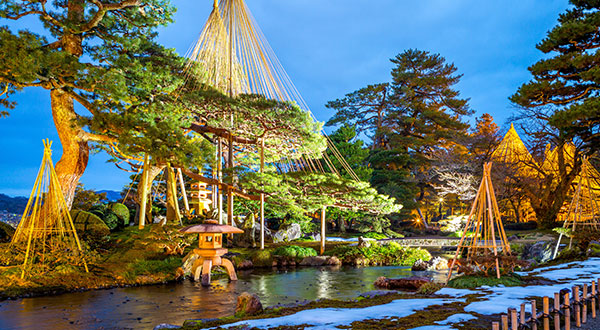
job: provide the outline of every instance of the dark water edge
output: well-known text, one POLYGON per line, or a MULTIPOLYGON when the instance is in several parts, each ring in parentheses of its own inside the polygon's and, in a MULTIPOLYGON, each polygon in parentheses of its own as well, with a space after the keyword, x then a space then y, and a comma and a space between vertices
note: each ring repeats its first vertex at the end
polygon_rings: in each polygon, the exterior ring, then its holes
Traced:
POLYGON ((412 272, 409 267, 371 267, 357 268, 344 266, 335 268, 331 267, 301 268, 282 270, 254 270, 238 272, 239 281, 230 283, 227 278, 214 279, 210 287, 206 288, 187 280, 181 283, 69 293, 54 296, 27 298, 0 302, 0 329, 151 329, 156 325, 161 323, 182 324, 186 319, 203 318, 216 318, 233 314, 238 295, 245 291, 258 294, 264 306, 269 306, 323 298, 336 299, 351 299, 364 292, 374 290, 373 282, 380 276, 397 277, 416 275, 432 275, 441 279, 445 274, 425 272, 412 272))

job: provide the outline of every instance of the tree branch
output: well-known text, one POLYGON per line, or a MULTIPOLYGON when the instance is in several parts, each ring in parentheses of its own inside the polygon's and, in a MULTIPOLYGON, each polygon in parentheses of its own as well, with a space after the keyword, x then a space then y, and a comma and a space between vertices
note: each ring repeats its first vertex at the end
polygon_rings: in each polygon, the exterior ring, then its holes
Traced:
POLYGON ((108 11, 113 11, 118 10, 130 7, 139 6, 141 1, 137 0, 126 0, 116 3, 108 4, 104 4, 98 0, 92 0, 92 3, 95 4, 98 10, 87 23, 84 24, 81 29, 79 29, 78 33, 82 33, 87 32, 96 27, 104 17, 108 11))

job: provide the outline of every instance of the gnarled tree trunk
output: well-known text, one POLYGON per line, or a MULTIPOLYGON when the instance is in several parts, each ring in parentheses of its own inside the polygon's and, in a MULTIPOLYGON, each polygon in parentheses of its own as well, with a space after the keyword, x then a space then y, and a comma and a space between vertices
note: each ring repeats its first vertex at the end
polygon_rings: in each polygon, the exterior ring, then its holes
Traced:
POLYGON ((51 102, 53 118, 59 137, 63 151, 61 158, 56 165, 56 172, 63 191, 68 207, 71 207, 73 200, 76 187, 87 166, 89 157, 89 146, 85 136, 85 132, 75 123, 76 115, 74 108, 73 99, 66 93, 58 88, 51 91, 51 102))

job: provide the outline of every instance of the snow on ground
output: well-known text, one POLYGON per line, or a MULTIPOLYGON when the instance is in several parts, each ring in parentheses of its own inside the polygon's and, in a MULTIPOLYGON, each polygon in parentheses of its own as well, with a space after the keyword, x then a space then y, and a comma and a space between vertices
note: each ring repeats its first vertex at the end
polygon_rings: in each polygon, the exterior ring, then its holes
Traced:
MULTIPOLYGON (((562 289, 569 289, 573 286, 588 283, 600 276, 600 258, 591 258, 585 261, 568 263, 542 268, 529 272, 520 272, 519 275, 530 275, 537 276, 561 283, 546 285, 534 285, 523 287, 506 287, 502 286, 488 287, 482 287, 475 290, 488 295, 481 301, 474 302, 465 307, 465 312, 475 312, 486 315, 506 312, 508 308, 517 308, 521 303, 528 302, 525 298, 530 297, 552 296, 562 289)), ((447 289, 442 289, 439 293, 447 289)))
MULTIPOLYGON (((502 285, 493 287, 485 286, 470 290, 462 289, 444 288, 438 291, 437 294, 450 296, 452 298, 444 298, 395 300, 387 304, 362 308, 349 309, 345 308, 332 308, 305 310, 291 315, 275 318, 244 321, 224 326, 231 327, 246 324, 251 327, 264 328, 280 326, 293 326, 308 324, 312 326, 305 329, 331 329, 341 325, 348 325, 355 321, 370 319, 381 319, 393 317, 403 318, 429 306, 455 302, 465 302, 464 297, 471 294, 480 294, 479 301, 472 302, 464 308, 464 312, 488 315, 506 312, 508 308, 516 308, 529 297, 553 296, 554 293, 566 288, 570 289, 573 285, 579 285, 600 277, 600 258, 591 258, 582 262, 574 262, 541 268, 528 272, 521 272, 520 275, 531 275, 559 282, 555 284, 533 285, 522 287, 506 287, 502 285)), ((452 330, 451 325, 474 319, 472 314, 456 314, 443 321, 439 321, 434 325, 419 327, 411 330, 452 330)))
MULTIPOLYGON (((331 329, 341 325, 349 325, 353 322, 369 319, 381 319, 393 317, 403 318, 410 315, 416 311, 421 310, 429 306, 440 305, 457 301, 462 301, 455 299, 399 299, 386 304, 361 308, 323 308, 301 311, 294 314, 276 318, 263 319, 243 321, 222 326, 228 328, 242 325, 246 325, 250 327, 265 328, 281 326, 296 326, 304 324, 312 325, 304 329, 319 330, 331 329)), ((452 329, 447 327, 445 329, 452 329)))

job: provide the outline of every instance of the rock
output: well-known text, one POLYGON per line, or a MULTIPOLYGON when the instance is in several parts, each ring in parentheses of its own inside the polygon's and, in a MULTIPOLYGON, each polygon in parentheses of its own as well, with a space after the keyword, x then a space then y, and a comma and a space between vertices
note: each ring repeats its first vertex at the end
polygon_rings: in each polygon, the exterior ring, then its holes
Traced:
POLYGON ((551 260, 556 242, 554 241, 539 241, 531 245, 525 245, 522 258, 524 260, 530 260, 534 261, 538 263, 543 263, 551 260))
POLYGON ((519 239, 518 235, 513 235, 509 237, 508 240, 509 241, 514 241, 519 239))
POLYGON ((448 260, 445 259, 440 257, 435 257, 429 261, 429 266, 428 270, 443 270, 448 269, 448 260))
POLYGON ((321 266, 327 264, 328 257, 326 256, 308 256, 310 257, 305 257, 300 263, 301 266, 321 266))
POLYGON ((591 241, 588 246, 587 255, 591 257, 595 257, 600 256, 600 242, 596 241, 591 241))
POLYGON ((334 266, 338 266, 342 264, 342 262, 336 256, 332 256, 328 258, 326 264, 329 265, 334 266))
POLYGON ((273 235, 273 243, 289 242, 302 237, 302 233, 300 225, 296 223, 292 223, 285 227, 283 227, 273 235))
POLYGON ((196 327, 209 322, 219 321, 221 319, 215 318, 206 318, 202 319, 189 319, 184 321, 183 326, 186 327, 191 327, 196 326, 196 327))
POLYGON ((249 269, 254 268, 254 266, 251 260, 244 260, 238 264, 236 268, 239 269, 249 269))
POLYGON ((181 268, 183 272, 184 276, 194 276, 193 269, 195 262, 201 257, 197 254, 192 250, 192 251, 187 254, 183 259, 183 263, 181 268))
POLYGON ((256 315, 262 312, 263 308, 259 298, 256 294, 252 294, 245 292, 238 296, 236 309, 235 312, 236 316, 256 315))
POLYGON ((448 268, 448 261, 445 259, 440 257, 436 257, 428 261, 424 261, 420 259, 416 261, 413 265, 411 269, 413 271, 428 271, 443 270, 448 268))
POLYGON ((413 290, 417 290, 423 285, 431 282, 431 278, 413 276, 413 277, 404 278, 396 279, 389 279, 385 277, 379 277, 374 283, 376 287, 388 289, 398 289, 413 290))
POLYGON ((162 223, 166 223, 167 219, 166 220, 166 216, 160 215, 153 217, 153 223, 156 224, 162 223))
POLYGON ((169 329, 177 329, 181 328, 180 326, 169 324, 159 324, 153 328, 154 330, 169 329))
POLYGON ((412 271, 426 271, 429 267, 430 266, 429 263, 420 259, 419 259, 415 261, 411 268, 412 271))
POLYGON ((0 221, 0 243, 5 243, 10 241, 15 232, 15 229, 10 225, 4 222, 0 221))
POLYGON ((361 236, 359 236, 358 241, 358 247, 361 248, 366 248, 370 247, 371 243, 372 242, 368 242, 370 241, 366 239, 361 236))
POLYGON ((179 266, 176 270, 175 276, 175 280, 177 281, 182 280, 185 276, 185 274, 182 268, 180 267, 179 266))
POLYGON ((310 235, 310 238, 315 241, 319 241, 321 240, 321 236, 320 233, 314 233, 310 235))

